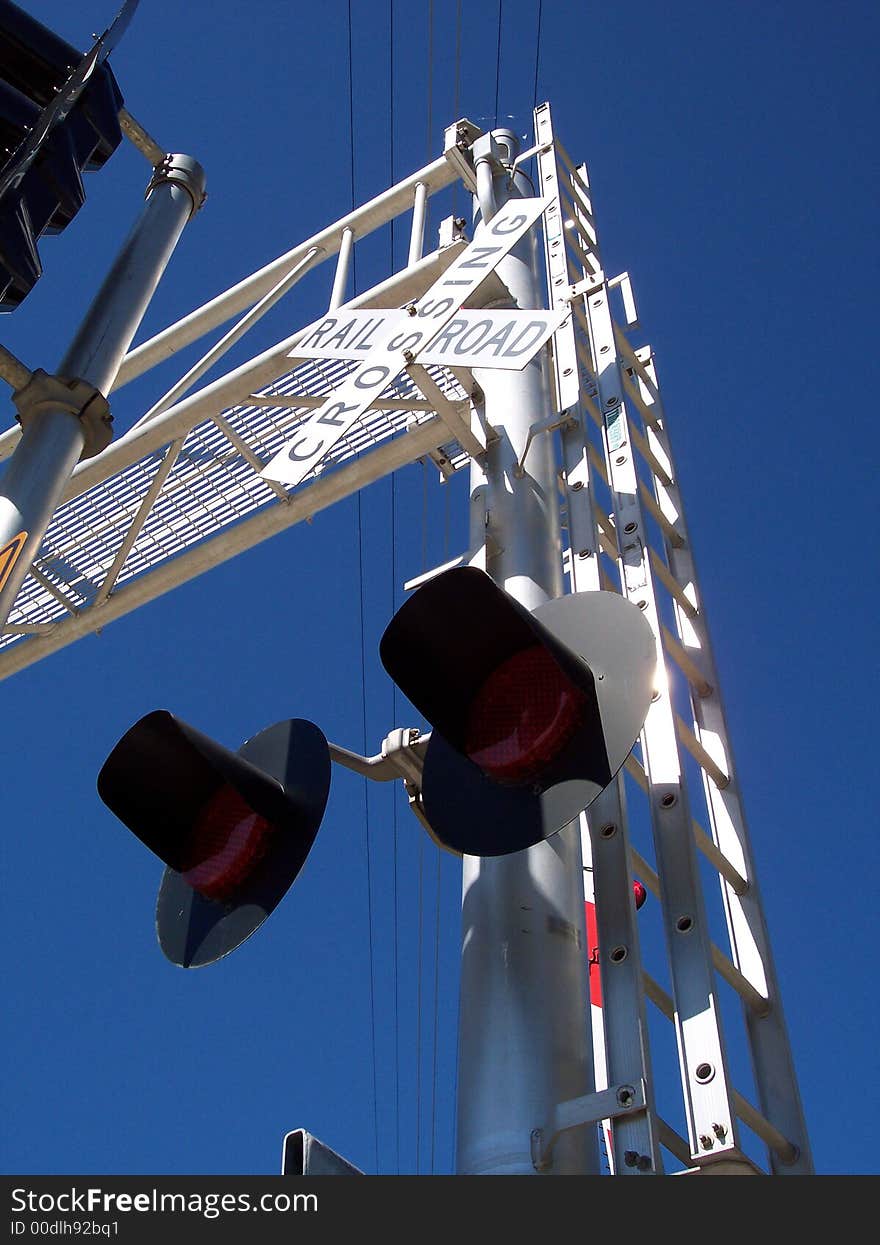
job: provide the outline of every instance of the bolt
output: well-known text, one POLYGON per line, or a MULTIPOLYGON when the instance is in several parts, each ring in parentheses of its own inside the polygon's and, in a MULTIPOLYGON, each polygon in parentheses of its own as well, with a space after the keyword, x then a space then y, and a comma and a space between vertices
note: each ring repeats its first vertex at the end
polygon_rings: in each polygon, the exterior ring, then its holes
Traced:
POLYGON ((414 303, 409 303, 406 307, 407 314, 412 317, 417 316, 417 309, 414 303))
POLYGON ((584 486, 583 481, 577 481, 572 484, 572 490, 575 491, 581 490, 584 486))
POLYGON ((700 1142, 703 1149, 708 1150, 712 1149, 714 1145, 714 1140, 707 1135, 700 1135, 700 1142))
POLYGON ((617 1095, 617 1100, 620 1106, 627 1107, 631 1105, 635 1099, 635 1093, 634 1088, 628 1085, 624 1085, 619 1088, 617 1095))
POLYGON ((717 1123, 713 1123, 713 1130, 717 1138, 723 1143, 727 1136, 727 1129, 723 1124, 717 1123))
POLYGON ((412 363, 415 357, 411 350, 403 350, 403 356, 407 363, 412 363))

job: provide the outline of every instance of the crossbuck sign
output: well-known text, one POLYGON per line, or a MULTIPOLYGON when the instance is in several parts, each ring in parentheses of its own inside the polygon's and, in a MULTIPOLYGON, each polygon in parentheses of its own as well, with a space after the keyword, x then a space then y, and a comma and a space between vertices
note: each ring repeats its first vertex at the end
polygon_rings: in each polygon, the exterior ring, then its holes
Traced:
POLYGON ((541 197, 509 201, 488 223, 480 223, 472 241, 422 297, 405 309, 406 323, 390 318, 375 335, 375 346, 322 407, 318 408, 297 430, 293 437, 270 461, 261 473, 263 477, 292 487, 300 483, 347 432, 383 390, 420 355, 457 316, 463 304, 501 260, 535 223, 550 201, 541 197))

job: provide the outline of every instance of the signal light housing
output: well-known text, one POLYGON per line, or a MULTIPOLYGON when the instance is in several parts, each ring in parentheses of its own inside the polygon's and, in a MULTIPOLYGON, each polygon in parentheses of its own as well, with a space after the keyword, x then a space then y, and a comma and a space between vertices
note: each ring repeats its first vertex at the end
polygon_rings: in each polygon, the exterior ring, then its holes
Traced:
POLYGON ((521 850, 552 836, 575 818, 612 780, 630 752, 648 713, 656 667, 656 645, 651 628, 638 608, 614 592, 590 592, 560 597, 530 612, 477 568, 461 567, 440 574, 419 588, 392 619, 380 642, 380 656, 389 675, 433 727, 422 774, 422 805, 438 844, 458 854, 494 856, 521 850))
POLYGON ((108 63, 96 63, 87 82, 67 112, 44 134, 30 163, 19 164, 22 148, 46 121, 46 113, 83 59, 80 52, 9 0, 0 0, 0 233, 0 311, 17 307, 43 273, 36 245, 42 233, 59 233, 69 224, 85 200, 81 173, 101 168, 123 139, 118 117, 124 100, 108 63))
POLYGON ((115 746, 98 775, 98 793, 105 804, 167 866, 159 891, 156 916, 158 938, 165 956, 182 968, 210 964, 235 949, 258 928, 279 903, 299 873, 312 846, 325 811, 330 781, 329 747, 321 731, 311 722, 294 718, 266 728, 234 753, 162 709, 139 720, 115 746))

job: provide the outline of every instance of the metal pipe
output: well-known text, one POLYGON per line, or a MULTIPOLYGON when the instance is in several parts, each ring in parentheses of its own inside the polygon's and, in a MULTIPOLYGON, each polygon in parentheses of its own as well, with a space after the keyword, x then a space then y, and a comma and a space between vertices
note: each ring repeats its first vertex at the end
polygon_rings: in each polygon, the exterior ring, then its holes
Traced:
POLYGON ((4 347, 0 346, 0 377, 8 383, 15 390, 22 388, 31 378, 31 372, 14 354, 4 347))
POLYGON ((0 652, 0 681, 88 634, 97 632, 115 620, 298 523, 358 492, 362 487, 397 470, 421 456, 436 450, 448 440, 448 432, 439 418, 413 426, 405 436, 393 438, 365 456, 319 478, 307 488, 292 495, 288 505, 267 507, 154 568, 149 574, 136 577, 116 589, 98 610, 85 610, 61 626, 48 626, 28 639, 0 652))
MULTIPOLYGON (((547 841, 511 856, 463 859, 463 905, 458 1097, 457 1171, 461 1174, 535 1174, 530 1147, 531 1131, 553 1116, 559 1103, 585 1095, 594 1089, 589 1016, 580 829, 575 822, 547 841)), ((498 433, 480 464, 472 466, 472 536, 486 548, 486 570, 500 586, 530 609, 562 593, 561 542, 556 494, 556 468, 551 437, 534 438, 523 474, 515 474, 533 425, 545 418, 550 408, 549 388, 539 355, 520 372, 474 371, 485 398, 485 419, 498 433)), ((554 1148, 553 1161, 541 1174, 599 1174, 595 1128, 566 1131, 554 1148)), ((527 237, 497 267, 518 308, 542 306, 536 279, 533 239, 527 237)), ((488 217, 511 197, 531 194, 527 180, 496 170, 488 190, 478 164, 478 207, 488 217)), ((502 130, 491 135, 507 166, 516 156, 516 136, 502 130)))
POLYGON ((332 311, 340 307, 345 300, 345 295, 354 239, 353 229, 345 228, 342 233, 338 256, 336 270, 328 310, 332 311))
POLYGON ((429 165, 363 205, 192 312, 139 346, 127 356, 119 372, 116 387, 122 386, 250 306, 274 286, 279 279, 313 247, 318 247, 328 257, 338 252, 345 229, 351 229, 360 237, 366 236, 409 207, 417 183, 423 182, 432 194, 456 180, 456 170, 443 156, 429 165))
POLYGON ((427 187, 425 183, 420 181, 415 188, 413 204, 413 212, 408 259, 408 265, 412 265, 422 257, 423 252, 427 197, 427 187))
POLYGON ((59 366, 58 380, 42 376, 40 401, 27 405, 27 386, 16 394, 24 430, 0 483, 0 561, 4 569, 0 585, 0 630, 8 617, 17 594, 75 466, 87 447, 87 408, 107 409, 103 396, 107 395, 184 227, 204 198, 204 175, 199 165, 187 156, 169 156, 151 177, 144 207, 59 366), (65 379, 76 379, 67 401, 65 379))

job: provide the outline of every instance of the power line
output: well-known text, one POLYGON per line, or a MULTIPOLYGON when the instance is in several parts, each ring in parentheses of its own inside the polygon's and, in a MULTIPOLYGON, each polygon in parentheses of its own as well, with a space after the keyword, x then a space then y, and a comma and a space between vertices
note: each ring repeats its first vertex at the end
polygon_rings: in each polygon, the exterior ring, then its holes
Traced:
MULTIPOLYGON (((364 839, 366 868, 369 957, 369 982, 375 1161, 377 1175, 379 1170, 378 1113, 377 1065, 374 979, 375 967, 373 932, 372 889, 370 850, 368 780, 364 777, 364 839)), ((363 533, 361 492, 357 493, 357 521, 361 668, 363 752, 367 753, 366 654, 365 633, 363 533)), ((348 68, 351 208, 355 207, 355 181, 352 26, 351 0, 348 0, 348 68)), ((357 284, 354 249, 352 248, 352 275, 355 291, 357 284)))
POLYGON ((495 115, 495 129, 498 124, 499 102, 500 78, 501 51, 502 41, 502 18, 503 0, 499 0, 498 7, 498 19, 497 40, 496 63, 495 104, 494 117, 495 115))
POLYGON ((537 107, 540 57, 540 51, 542 27, 542 20, 543 0, 539 0, 538 6, 537 27, 536 47, 534 81, 533 102, 533 108, 537 107))
MULTIPOLYGON (((398 875, 399 869, 398 808, 397 784, 393 783, 391 791, 393 860, 393 879, 392 892, 394 943, 393 979, 394 985, 394 1059, 395 1081, 395 1145, 396 1173, 400 1175, 400 1048, 399 1044, 400 1028, 399 993, 400 963, 398 875)), ((389 0, 389 121, 390 143, 390 183, 395 185, 395 120, 394 97, 394 0, 389 0)), ((396 473, 392 472, 390 478, 391 573, 391 614, 394 615, 397 575, 396 514, 396 473)), ((395 217, 390 221, 390 271, 395 272, 394 240, 395 217)), ((396 685, 392 682, 392 722, 396 722, 396 685)))

